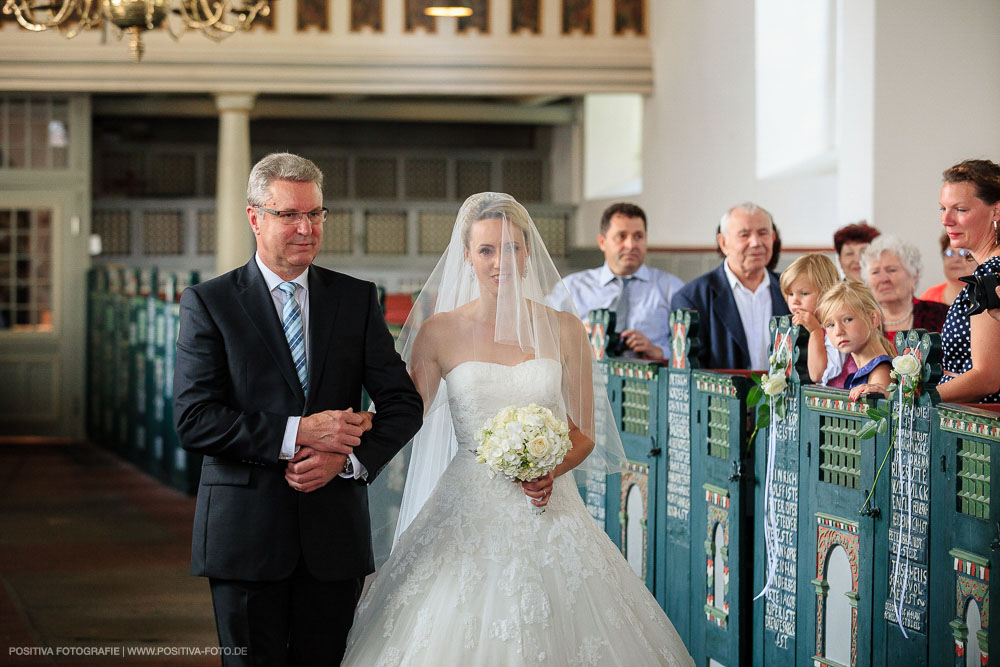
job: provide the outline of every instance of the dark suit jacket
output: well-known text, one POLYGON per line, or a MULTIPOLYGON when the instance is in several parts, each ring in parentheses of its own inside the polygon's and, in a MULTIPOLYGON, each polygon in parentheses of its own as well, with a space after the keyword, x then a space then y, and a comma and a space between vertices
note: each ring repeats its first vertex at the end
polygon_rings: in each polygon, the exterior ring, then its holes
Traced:
POLYGON ((354 453, 367 470, 369 483, 421 425, 422 403, 397 352, 382 317, 374 285, 317 266, 309 268, 309 397, 304 397, 272 298, 254 259, 247 265, 184 291, 181 300, 174 387, 176 426, 183 448, 204 455, 194 521, 192 574, 245 581, 267 581, 288 578, 302 556, 310 572, 321 581, 363 577, 373 571, 366 483, 337 476, 321 488, 306 494, 291 489, 284 478, 286 462, 278 458, 288 417, 335 409, 360 408, 363 386, 378 407, 372 429, 364 435, 354 453))
MULTIPOLYGON (((687 308, 698 311, 700 316, 699 335, 701 346, 698 358, 702 368, 711 369, 750 369, 750 359, 746 336, 733 294, 724 269, 721 263, 717 268, 689 282, 675 294, 672 300, 671 309, 687 308)), ((771 316, 789 314, 788 308, 780 289, 779 276, 769 271, 772 306, 771 316)))

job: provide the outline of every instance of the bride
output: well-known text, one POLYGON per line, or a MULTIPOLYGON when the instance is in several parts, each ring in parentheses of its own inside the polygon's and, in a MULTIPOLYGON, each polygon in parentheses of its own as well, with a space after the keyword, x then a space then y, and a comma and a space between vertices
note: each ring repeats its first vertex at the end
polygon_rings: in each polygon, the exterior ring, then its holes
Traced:
POLYGON ((343 664, 370 667, 414 665, 691 665, 691 658, 666 615, 586 509, 570 471, 617 472, 624 462, 624 453, 581 321, 573 313, 556 311, 543 304, 548 296, 565 289, 537 230, 524 208, 507 194, 483 193, 470 197, 462 206, 448 247, 417 300, 400 337, 400 350, 425 404, 425 424, 414 440, 393 550, 358 607, 343 664), (475 432, 503 408, 531 403, 546 407, 569 425, 572 448, 555 471, 531 483, 512 483, 475 460, 475 432))

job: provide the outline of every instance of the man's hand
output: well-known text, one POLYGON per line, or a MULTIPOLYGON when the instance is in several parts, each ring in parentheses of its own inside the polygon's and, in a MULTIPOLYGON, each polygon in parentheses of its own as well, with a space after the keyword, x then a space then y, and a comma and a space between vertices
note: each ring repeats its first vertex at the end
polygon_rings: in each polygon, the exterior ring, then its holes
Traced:
POLYGON ((646 359, 663 359, 663 351, 660 347, 653 345, 646 335, 639 331, 634 329, 630 329, 622 332, 621 337, 627 348, 639 356, 646 359))
POLYGON ((531 482, 522 482, 522 488, 524 492, 535 506, 542 507, 546 506, 550 498, 554 479, 552 472, 531 482))
POLYGON ((295 444, 309 447, 317 451, 346 455, 352 453, 354 447, 360 444, 360 438, 363 432, 371 428, 371 413, 354 413, 352 407, 345 411, 329 410, 304 417, 300 420, 295 444))
POLYGON ((343 471, 347 457, 343 454, 318 451, 304 445, 299 450, 295 457, 289 461, 286 469, 285 478, 290 487, 300 492, 307 493, 323 487, 332 479, 343 471))

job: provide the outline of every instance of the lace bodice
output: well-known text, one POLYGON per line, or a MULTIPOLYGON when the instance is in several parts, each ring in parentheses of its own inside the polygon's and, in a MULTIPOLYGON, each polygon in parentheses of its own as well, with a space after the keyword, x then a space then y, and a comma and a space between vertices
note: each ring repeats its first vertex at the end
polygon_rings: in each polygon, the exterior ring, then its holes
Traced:
POLYGON ((532 403, 549 408, 561 421, 566 419, 561 393, 561 366, 558 361, 550 359, 532 359, 513 366, 477 361, 463 362, 451 370, 446 377, 450 407, 456 435, 460 444, 459 453, 475 446, 475 434, 487 420, 509 405, 523 406, 532 403))

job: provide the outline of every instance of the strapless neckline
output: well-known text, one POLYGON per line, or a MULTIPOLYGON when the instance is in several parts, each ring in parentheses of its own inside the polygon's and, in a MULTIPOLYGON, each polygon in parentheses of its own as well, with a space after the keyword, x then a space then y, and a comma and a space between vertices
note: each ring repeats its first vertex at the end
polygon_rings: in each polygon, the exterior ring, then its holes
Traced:
POLYGON ((446 373, 444 377, 446 381, 450 375, 463 366, 472 365, 481 365, 504 368, 517 368, 533 362, 548 362, 557 363, 555 359, 541 358, 532 358, 513 364, 506 364, 495 362, 475 360, 467 360, 459 363, 446 373))

